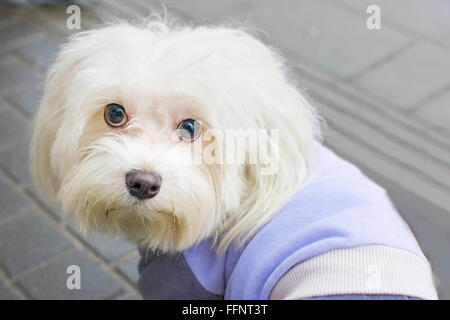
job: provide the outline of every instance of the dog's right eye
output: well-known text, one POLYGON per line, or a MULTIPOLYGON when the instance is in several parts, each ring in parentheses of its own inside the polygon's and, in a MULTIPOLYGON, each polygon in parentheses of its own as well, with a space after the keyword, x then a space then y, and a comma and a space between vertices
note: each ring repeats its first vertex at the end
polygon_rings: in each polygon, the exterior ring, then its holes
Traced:
POLYGON ((121 106, 115 103, 110 103, 112 104, 108 104, 105 108, 104 117, 107 124, 113 127, 122 127, 128 120, 128 118, 124 108, 121 106))

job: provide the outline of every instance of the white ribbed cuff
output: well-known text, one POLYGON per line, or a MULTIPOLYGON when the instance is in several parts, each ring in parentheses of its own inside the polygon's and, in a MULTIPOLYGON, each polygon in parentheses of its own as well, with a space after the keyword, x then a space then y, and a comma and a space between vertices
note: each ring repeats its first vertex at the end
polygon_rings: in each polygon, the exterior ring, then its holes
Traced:
POLYGON ((437 299, 437 294, 433 281, 431 267, 424 259, 408 251, 381 245, 369 245, 344 249, 338 249, 319 255, 299 264, 288 271, 277 283, 271 293, 270 299, 299 299, 311 297, 346 294, 376 294, 403 295, 428 299, 437 299))

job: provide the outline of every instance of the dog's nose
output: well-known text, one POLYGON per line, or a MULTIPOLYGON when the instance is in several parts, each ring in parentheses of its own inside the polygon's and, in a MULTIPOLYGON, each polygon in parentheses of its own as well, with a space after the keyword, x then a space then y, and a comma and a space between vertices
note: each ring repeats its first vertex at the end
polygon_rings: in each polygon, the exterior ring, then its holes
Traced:
POLYGON ((127 187, 130 194, 135 197, 141 200, 152 198, 157 195, 160 189, 162 180, 161 176, 157 173, 138 170, 134 170, 127 173, 125 178, 127 187))

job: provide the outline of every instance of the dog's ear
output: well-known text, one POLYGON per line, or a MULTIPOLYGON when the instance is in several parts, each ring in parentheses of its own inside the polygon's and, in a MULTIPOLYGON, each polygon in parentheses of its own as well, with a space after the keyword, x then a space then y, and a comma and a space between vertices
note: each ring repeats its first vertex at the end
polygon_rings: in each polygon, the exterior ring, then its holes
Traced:
POLYGON ((245 177, 248 188, 240 209, 225 225, 225 231, 222 238, 219 242, 218 251, 224 250, 231 242, 241 245, 254 235, 284 204, 292 198, 311 177, 314 172, 314 166, 316 162, 315 147, 316 142, 321 139, 319 123, 320 119, 308 101, 297 91, 295 87, 286 82, 278 88, 275 101, 272 96, 263 98, 258 105, 258 123, 259 131, 268 132, 267 139, 258 139, 257 148, 247 149, 247 159, 258 158, 257 164, 247 163, 245 167, 245 177), (251 154, 255 152, 259 154, 251 154))
POLYGON ((67 99, 67 89, 73 75, 73 71, 76 67, 83 59, 83 54, 77 49, 79 41, 84 36, 74 38, 62 47, 55 61, 48 71, 43 96, 41 100, 38 112, 34 120, 32 137, 30 149, 30 171, 32 175, 33 181, 39 192, 50 200, 55 200, 58 183, 57 173, 55 169, 55 164, 64 160, 56 158, 53 147, 62 123, 67 99))

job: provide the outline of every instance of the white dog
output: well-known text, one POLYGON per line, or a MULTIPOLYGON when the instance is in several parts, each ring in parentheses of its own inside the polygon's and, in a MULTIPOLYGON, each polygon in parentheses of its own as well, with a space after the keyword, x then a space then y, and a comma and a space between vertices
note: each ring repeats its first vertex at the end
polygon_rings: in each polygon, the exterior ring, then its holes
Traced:
MULTIPOLYGON (((73 214, 81 230, 98 229, 108 233, 124 235, 147 251, 163 253, 159 260, 143 258, 141 287, 146 298, 192 297, 263 298, 298 298, 336 294, 387 294, 426 298, 434 297, 428 265, 414 239, 381 190, 354 168, 318 144, 320 133, 317 114, 290 80, 283 60, 279 53, 243 31, 221 27, 196 27, 170 26, 162 22, 150 22, 139 26, 120 24, 77 34, 63 47, 49 72, 45 92, 35 124, 31 150, 33 176, 38 188, 49 198, 59 201, 63 212, 73 214), (295 280, 306 271, 297 267, 321 257, 327 261, 329 252, 342 252, 333 262, 361 249, 353 255, 361 257, 390 256, 401 266, 382 275, 383 282, 378 289, 347 287, 340 291, 330 282, 328 291, 298 287, 309 283, 295 280), (269 174, 263 172, 269 162, 249 160, 262 155, 261 141, 252 146, 246 143, 237 149, 226 133, 234 130, 243 133, 267 131, 276 134, 276 141, 269 144, 274 156, 268 160, 277 163, 269 174), (425 284, 418 289, 407 278, 399 285, 391 285, 390 281, 405 266, 402 261, 416 264, 425 284), (202 285, 195 295, 191 277, 178 278, 181 258, 202 285), (320 154, 334 164, 327 175, 314 175, 320 154), (370 236, 374 221, 383 231, 404 235, 405 241, 399 244, 389 235, 370 236), (298 252, 325 239, 339 239, 298 257, 298 252), (244 162, 225 162, 242 151, 244 162), (389 219, 377 218, 372 212, 376 206, 389 219), (359 215, 346 218, 350 209, 360 208, 359 215), (342 224, 343 232, 329 235, 330 230, 342 224), (314 220, 337 217, 326 225, 314 220), (285 283, 289 270, 300 270, 285 283), (204 161, 206 149, 215 161, 204 161), (349 207, 344 207, 337 194, 347 200, 349 207), (321 190, 313 202, 307 197, 321 190), (354 218, 363 221, 355 228, 354 218), (358 207, 351 199, 359 199, 358 207), (310 234, 299 234, 303 229, 310 234)), ((349 277, 345 261, 335 269, 336 278, 349 277)), ((362 274, 370 261, 363 260, 360 265, 362 274)), ((381 262, 380 272, 386 272, 381 262)))

